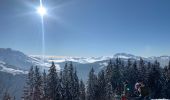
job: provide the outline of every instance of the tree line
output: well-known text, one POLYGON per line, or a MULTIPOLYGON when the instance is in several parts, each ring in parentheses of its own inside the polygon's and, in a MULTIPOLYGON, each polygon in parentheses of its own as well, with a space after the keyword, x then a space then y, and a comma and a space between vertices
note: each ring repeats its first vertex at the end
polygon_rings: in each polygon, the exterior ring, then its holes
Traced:
MULTIPOLYGON (((76 69, 71 62, 69 63, 65 63, 64 69, 59 71, 57 70, 56 69, 54 62, 52 62, 52 64, 47 73, 44 71, 42 74, 37 66, 35 67, 31 67, 26 81, 26 85, 23 90, 23 95, 22 99, 25 100, 115 100, 116 96, 121 96, 125 91, 127 92, 129 97, 133 97, 136 95, 135 92, 135 86, 136 82, 143 82, 148 89, 150 98, 154 99, 157 98, 165 98, 170 99, 170 61, 168 65, 169 66, 161 67, 159 62, 157 60, 153 63, 144 61, 143 59, 138 60, 140 61, 128 59, 127 61, 121 60, 120 58, 116 58, 118 59, 108 61, 108 65, 103 68, 99 73, 95 73, 95 71, 92 67, 89 73, 87 82, 86 83, 78 78, 76 69), (127 86, 126 88, 124 84, 125 82, 129 84, 127 86)), ((2 99, 5 100, 10 100, 8 99, 2 99)))

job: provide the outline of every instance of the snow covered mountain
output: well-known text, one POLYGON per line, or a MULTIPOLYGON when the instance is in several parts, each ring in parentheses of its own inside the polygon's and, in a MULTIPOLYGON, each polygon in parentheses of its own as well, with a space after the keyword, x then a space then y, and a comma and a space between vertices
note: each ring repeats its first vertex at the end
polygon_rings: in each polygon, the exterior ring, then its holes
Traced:
MULTIPOLYGON (((94 57, 74 57, 58 56, 45 56, 45 60, 47 63, 51 63, 52 61, 56 63, 56 64, 58 63, 62 63, 68 61, 70 61, 83 64, 87 64, 101 62, 105 61, 103 62, 105 63, 109 60, 112 59, 114 60, 116 58, 120 58, 125 61, 129 60, 127 59, 136 60, 140 60, 140 58, 144 59, 146 61, 154 62, 156 59, 159 63, 160 61, 161 66, 163 67, 168 64, 168 63, 170 60, 170 56, 161 56, 155 57, 157 56, 148 57, 136 56, 131 54, 123 53, 116 53, 116 54, 112 56, 108 56, 94 57)), ((41 56, 33 55, 32 55, 29 57, 37 59, 41 59, 41 56)), ((107 64, 103 64, 105 65, 107 64)))
MULTIPOLYGON (((45 56, 45 61, 49 63, 53 61, 54 62, 56 63, 60 63, 68 61, 75 62, 83 64, 92 63, 100 61, 112 59, 114 57, 108 56, 94 57, 74 57, 60 56, 45 56)), ((32 55, 29 57, 33 58, 38 59, 40 60, 42 57, 43 56, 37 55, 32 55)))
POLYGON ((13 50, 9 48, 0 48, 0 71, 6 72, 14 74, 22 74, 27 73, 28 69, 29 71, 30 66, 37 65, 37 66, 41 66, 42 65, 41 61, 42 62, 41 60, 33 58, 19 51, 13 50))
POLYGON ((10 91, 11 93, 15 93, 17 97, 15 98, 19 98, 22 96, 17 94, 22 94, 23 87, 25 83, 25 80, 27 76, 26 74, 30 68, 30 66, 38 66, 42 68, 40 69, 44 69, 48 70, 48 69, 51 65, 52 60, 55 64, 58 70, 62 69, 64 66, 65 62, 72 61, 72 62, 75 68, 76 67, 78 74, 79 78, 84 79, 82 80, 87 80, 87 77, 89 72, 92 67, 94 68, 96 73, 97 73, 108 64, 108 62, 110 59, 115 60, 115 58, 120 58, 125 61, 127 61, 127 59, 138 60, 142 57, 145 61, 149 61, 153 62, 156 60, 160 62, 162 66, 167 65, 170 59, 170 56, 150 57, 147 58, 145 57, 136 56, 131 54, 122 53, 118 53, 112 56, 91 57, 79 57, 53 56, 45 56, 45 65, 42 64, 42 56, 34 55, 27 55, 19 51, 10 49, 11 48, 0 48, 0 79, 2 84, 4 84, 4 87, 9 88, 10 85, 10 91), (20 83, 20 84, 16 89, 16 87, 19 81, 20 83), (19 92, 14 92, 17 90, 19 92))
POLYGON ((107 65, 108 60, 111 59, 120 58, 126 61, 128 59, 138 60, 141 58, 142 58, 146 61, 154 62, 156 60, 160 62, 162 66, 163 66, 167 65, 170 59, 170 56, 149 57, 148 58, 139 56, 137 56, 130 54, 122 53, 118 53, 112 56, 91 57, 75 57, 57 56, 45 56, 45 65, 42 64, 42 56, 35 55, 31 55, 29 56, 19 51, 13 50, 9 48, 0 48, 0 71, 6 72, 14 74, 20 74, 27 73, 28 69, 29 71, 30 66, 36 66, 44 67, 41 69, 48 69, 48 67, 50 67, 52 61, 55 62, 56 65, 58 70, 62 69, 62 66, 63 68, 65 62, 70 61, 71 61, 76 64, 77 67, 81 68, 80 70, 82 71, 86 68, 88 69, 90 65, 90 67, 97 67, 97 69, 99 69, 107 65), (82 68, 83 65, 85 68, 82 68), (94 66, 95 65, 97 66, 94 66))
MULTIPOLYGON (((131 54, 123 53, 116 53, 114 56, 114 58, 118 58, 127 59, 134 59, 139 60, 141 57, 140 56, 136 56, 131 54)), ((144 57, 142 57, 142 58, 143 58, 144 57)))

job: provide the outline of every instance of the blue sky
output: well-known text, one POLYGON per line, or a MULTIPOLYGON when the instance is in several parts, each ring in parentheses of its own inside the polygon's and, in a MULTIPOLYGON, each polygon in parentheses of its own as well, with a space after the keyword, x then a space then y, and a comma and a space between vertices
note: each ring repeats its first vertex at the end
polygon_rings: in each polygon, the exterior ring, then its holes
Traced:
MULTIPOLYGON (((112 55, 120 52, 131 53, 136 55, 145 56, 149 56, 170 55, 170 0, 45 0, 44 4, 48 10, 48 15, 44 16, 45 36, 45 53, 48 55, 73 56, 95 56, 112 55)), ((0 0, 0 48, 11 48, 22 51, 27 54, 39 55, 42 51, 42 42, 41 25, 40 16, 36 12, 36 7, 38 7, 39 1, 37 0, 0 0)))

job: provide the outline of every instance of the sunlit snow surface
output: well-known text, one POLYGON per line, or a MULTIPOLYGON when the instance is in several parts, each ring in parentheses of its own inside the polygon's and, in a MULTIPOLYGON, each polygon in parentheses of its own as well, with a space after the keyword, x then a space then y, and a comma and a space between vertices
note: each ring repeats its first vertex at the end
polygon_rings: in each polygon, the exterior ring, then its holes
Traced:
POLYGON ((0 71, 10 73, 14 75, 19 74, 27 74, 28 72, 27 71, 19 70, 11 68, 9 68, 6 66, 5 65, 6 63, 2 61, 0 61, 0 71))
MULTIPOLYGON (((84 64, 89 63, 93 63, 99 61, 108 60, 114 57, 108 56, 94 57, 74 57, 60 56, 45 56, 45 58, 44 58, 46 62, 50 62, 48 63, 52 62, 57 63, 61 63, 67 61, 75 62, 84 64)), ((39 59, 43 58, 39 55, 31 55, 30 57, 38 59, 39 59)))

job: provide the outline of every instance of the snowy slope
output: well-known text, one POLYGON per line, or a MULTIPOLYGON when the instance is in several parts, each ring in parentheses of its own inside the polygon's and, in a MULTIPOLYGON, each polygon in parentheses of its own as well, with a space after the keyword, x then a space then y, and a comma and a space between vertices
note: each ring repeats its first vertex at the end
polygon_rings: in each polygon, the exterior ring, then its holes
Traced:
MULTIPOLYGON (((49 66, 50 68, 51 62, 52 61, 49 61, 45 60, 45 63, 42 63, 42 59, 39 57, 35 57, 29 56, 19 51, 10 49, 11 48, 0 48, 0 71, 10 73, 14 75, 17 74, 26 74, 32 65, 33 66, 38 66, 42 69, 46 69, 47 70, 49 66)), ((57 64, 56 63, 56 67, 59 71, 60 70, 60 66, 57 64)))
POLYGON ((9 73, 14 75, 19 74, 27 74, 29 72, 21 70, 20 70, 16 68, 14 68, 14 67, 9 65, 4 62, 0 61, 0 71, 9 73))
POLYGON ((0 48, 0 71, 1 71, 14 74, 14 75, 17 74, 23 74, 27 73, 28 69, 29 71, 30 66, 35 65, 41 66, 41 64, 40 60, 38 60, 34 58, 30 57, 19 51, 13 50, 9 48, 0 48))
POLYGON ((23 53, 19 51, 13 50, 9 48, 5 49, 4 48, 0 48, 0 61, 5 62, 7 64, 15 66, 19 69, 26 70, 28 69, 28 67, 35 63, 36 65, 36 60, 30 57, 29 57, 23 53))

